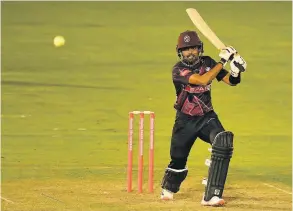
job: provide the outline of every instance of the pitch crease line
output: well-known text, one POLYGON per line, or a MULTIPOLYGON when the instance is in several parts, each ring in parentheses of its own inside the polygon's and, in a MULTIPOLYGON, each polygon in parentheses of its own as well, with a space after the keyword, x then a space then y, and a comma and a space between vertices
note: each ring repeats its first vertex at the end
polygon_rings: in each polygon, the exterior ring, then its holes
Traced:
POLYGON ((14 202, 8 199, 1 196, 0 196, 2 200, 3 200, 10 203, 14 203, 14 202))
POLYGON ((283 192, 291 195, 293 194, 290 192, 277 187, 266 183, 262 183, 265 185, 269 187, 271 187, 283 192))

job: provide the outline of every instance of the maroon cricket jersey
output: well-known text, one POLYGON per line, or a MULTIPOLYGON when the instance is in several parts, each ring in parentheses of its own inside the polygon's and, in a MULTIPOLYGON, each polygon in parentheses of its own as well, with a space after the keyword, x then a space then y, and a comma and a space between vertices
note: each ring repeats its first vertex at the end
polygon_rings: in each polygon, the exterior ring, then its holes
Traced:
MULTIPOLYGON (((172 72, 173 82, 176 92, 176 102, 174 106, 175 109, 191 116, 201 116, 213 109, 211 98, 211 83, 204 85, 193 85, 188 83, 190 76, 195 73, 202 75, 207 72, 215 66, 218 63, 209 56, 202 56, 200 62, 192 68, 185 65, 180 61, 174 65, 172 72)), ((221 81, 229 72, 223 68, 216 77, 218 81, 221 81)))

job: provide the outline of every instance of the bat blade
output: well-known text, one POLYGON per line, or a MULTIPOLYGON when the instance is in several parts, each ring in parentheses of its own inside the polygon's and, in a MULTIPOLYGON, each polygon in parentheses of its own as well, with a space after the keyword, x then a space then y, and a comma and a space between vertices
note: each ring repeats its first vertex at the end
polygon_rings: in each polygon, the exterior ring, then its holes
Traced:
POLYGON ((221 49, 225 47, 224 43, 220 40, 203 19, 196 9, 192 8, 189 8, 185 10, 193 23, 202 34, 218 49, 221 49))

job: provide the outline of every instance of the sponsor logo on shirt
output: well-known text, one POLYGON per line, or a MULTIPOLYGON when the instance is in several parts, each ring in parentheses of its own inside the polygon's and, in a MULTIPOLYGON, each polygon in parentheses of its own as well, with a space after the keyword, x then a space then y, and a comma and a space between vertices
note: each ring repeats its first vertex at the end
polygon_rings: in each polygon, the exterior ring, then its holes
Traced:
POLYGON ((188 92, 191 93, 202 93, 208 91, 212 90, 211 89, 211 84, 204 86, 200 86, 192 87, 188 86, 184 89, 188 92))

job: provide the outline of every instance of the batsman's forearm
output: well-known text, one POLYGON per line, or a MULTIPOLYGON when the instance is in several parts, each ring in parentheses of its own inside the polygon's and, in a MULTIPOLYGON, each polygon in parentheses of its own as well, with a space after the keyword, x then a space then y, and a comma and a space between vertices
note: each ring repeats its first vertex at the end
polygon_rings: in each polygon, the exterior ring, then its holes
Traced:
POLYGON ((219 63, 210 70, 206 73, 202 75, 196 74, 191 75, 189 79, 189 83, 191 84, 200 85, 206 85, 215 78, 222 69, 223 68, 223 64, 221 63, 219 63))
POLYGON ((222 63, 218 63, 216 66, 209 71, 203 75, 201 76, 204 77, 209 81, 207 82, 213 81, 211 80, 215 79, 219 72, 223 69, 223 65, 222 63))

